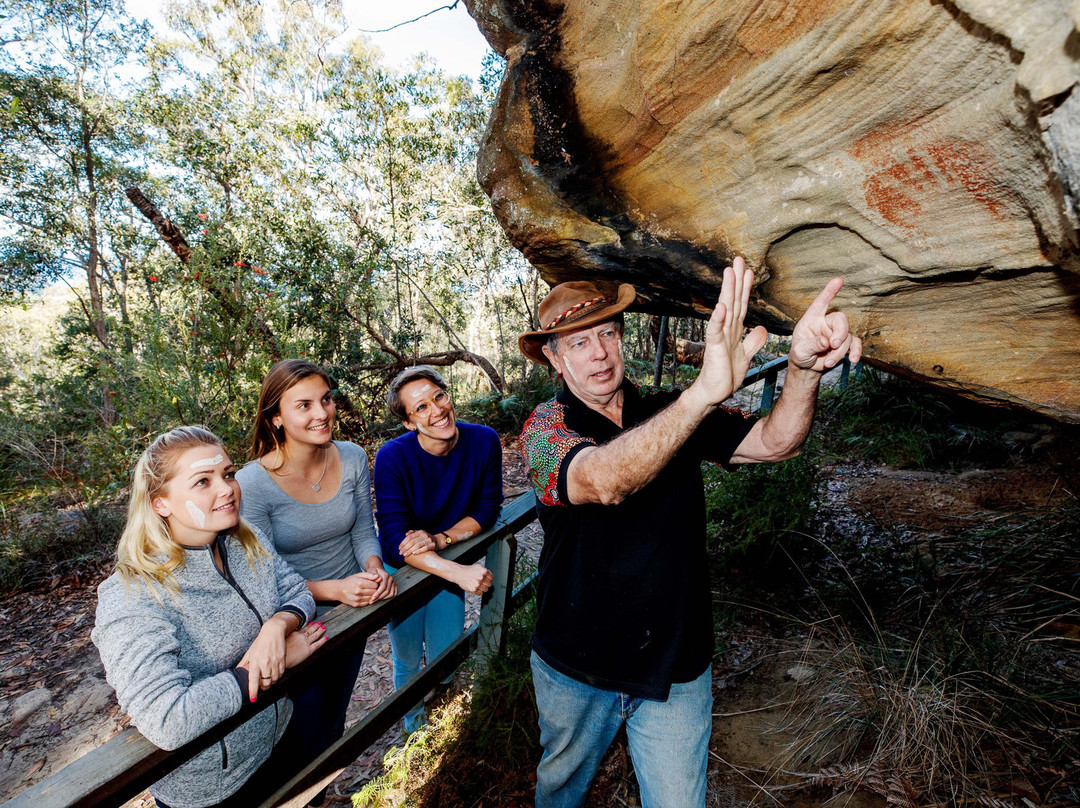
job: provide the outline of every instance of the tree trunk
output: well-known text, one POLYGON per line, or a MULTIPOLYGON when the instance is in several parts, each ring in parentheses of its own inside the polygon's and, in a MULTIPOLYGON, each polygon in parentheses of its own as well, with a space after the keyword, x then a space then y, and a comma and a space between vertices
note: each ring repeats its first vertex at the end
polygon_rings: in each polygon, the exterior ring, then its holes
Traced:
MULTIPOLYGON (((81 140, 84 175, 87 183, 87 193, 85 207, 87 226, 88 253, 86 267, 90 303, 91 327, 96 339, 103 348, 109 349, 110 345, 104 310, 99 237, 96 214, 98 203, 94 163, 92 123, 87 119, 90 112, 86 109, 81 76, 76 91, 81 113, 81 140)), ((106 425, 114 424, 116 417, 112 392, 106 383, 102 388, 102 419, 106 425)))

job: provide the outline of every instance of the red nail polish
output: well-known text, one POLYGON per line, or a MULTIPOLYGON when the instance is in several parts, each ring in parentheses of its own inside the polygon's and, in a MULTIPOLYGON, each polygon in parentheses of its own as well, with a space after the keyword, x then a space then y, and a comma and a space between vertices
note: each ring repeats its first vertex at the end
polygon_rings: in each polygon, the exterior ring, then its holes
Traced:
POLYGON ((255 703, 256 701, 256 697, 251 697, 250 699, 251 703, 255 703))

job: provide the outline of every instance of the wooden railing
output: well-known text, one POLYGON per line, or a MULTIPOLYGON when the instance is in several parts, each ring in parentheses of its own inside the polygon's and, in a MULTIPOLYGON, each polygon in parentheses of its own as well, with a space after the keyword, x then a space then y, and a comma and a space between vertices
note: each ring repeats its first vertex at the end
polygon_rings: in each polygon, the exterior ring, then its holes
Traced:
MULTIPOLYGON (((85 806, 120 806, 215 742, 280 696, 303 689, 338 657, 353 653, 356 646, 391 620, 408 613, 435 593, 444 582, 413 568, 404 568, 395 575, 399 592, 395 598, 358 609, 340 606, 323 616, 329 639, 319 652, 291 670, 253 706, 247 702, 239 712, 178 750, 167 752, 151 744, 133 727, 72 762, 60 771, 4 803, 2 808, 73 808, 85 806)), ((462 563, 473 563, 484 557, 495 581, 483 598, 478 622, 449 648, 354 726, 341 738, 263 804, 267 805, 304 806, 308 798, 333 779, 471 654, 477 653, 481 666, 488 655, 501 652, 504 641, 503 628, 512 611, 530 596, 531 579, 515 591, 513 578, 516 559, 516 532, 536 519, 534 494, 527 493, 505 503, 495 527, 471 539, 452 546, 442 555, 462 563)))
MULTIPOLYGON (((277 698, 306 687, 334 658, 352 653, 357 644, 397 617, 405 614, 430 597, 442 584, 441 580, 409 567, 397 572, 398 596, 360 610, 341 605, 323 617, 330 639, 316 655, 291 670, 254 705, 246 703, 238 713, 180 749, 168 753, 153 745, 132 727, 4 804, 1 808, 77 808, 93 806, 119 806, 215 742, 277 698)), ((440 681, 472 654, 479 651, 481 666, 486 655, 502 652, 504 623, 518 606, 531 596, 533 577, 514 590, 516 547, 515 533, 535 519, 535 496, 530 491, 506 503, 494 528, 443 552, 447 558, 470 564, 486 556, 486 565, 493 573, 493 585, 483 599, 478 623, 361 721, 265 802, 263 806, 304 806, 308 798, 334 779, 440 681)), ((777 376, 788 361, 785 355, 747 372, 742 389, 765 379, 759 411, 768 411, 774 404, 777 376)), ((841 386, 846 385, 850 365, 846 357, 841 367, 841 386)))
MULTIPOLYGON (((760 381, 764 380, 761 398, 757 411, 762 412, 768 412, 775 402, 778 374, 785 369, 788 361, 788 355, 783 355, 765 364, 750 370, 746 375, 740 389, 744 389, 760 381)), ((840 389, 846 389, 852 364, 846 355, 841 363, 825 373, 831 373, 837 369, 842 373, 839 382, 840 389)))

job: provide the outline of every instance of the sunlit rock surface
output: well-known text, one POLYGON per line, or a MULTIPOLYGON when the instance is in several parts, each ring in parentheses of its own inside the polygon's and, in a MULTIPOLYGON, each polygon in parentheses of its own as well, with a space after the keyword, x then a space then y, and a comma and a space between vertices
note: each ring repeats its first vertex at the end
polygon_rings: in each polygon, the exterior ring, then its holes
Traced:
POLYGON ((480 158, 478 174, 511 241, 553 282, 583 277, 631 281, 652 310, 676 313, 710 309, 723 267, 733 255, 744 254, 759 278, 756 320, 783 332, 833 274, 847 279, 838 304, 850 313, 873 363, 972 396, 1013 403, 1068 420, 1080 421, 1080 252, 1077 235, 1080 159, 1080 0, 815 0, 692 0, 665 2, 642 0, 466 0, 483 33, 509 64, 480 158))

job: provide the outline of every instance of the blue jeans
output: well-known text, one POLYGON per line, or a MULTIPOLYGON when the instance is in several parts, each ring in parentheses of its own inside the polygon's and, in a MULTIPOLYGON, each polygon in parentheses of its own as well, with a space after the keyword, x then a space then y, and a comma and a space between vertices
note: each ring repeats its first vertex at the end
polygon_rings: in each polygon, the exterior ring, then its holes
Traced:
MULTIPOLYGON (((392 647, 394 688, 399 690, 420 668, 422 658, 432 661, 463 634, 465 606, 464 591, 455 586, 453 590, 441 590, 430 600, 405 617, 389 622, 388 629, 392 647)), ((424 724, 424 708, 421 700, 405 717, 405 728, 408 733, 414 731, 424 724)), ((393 567, 387 566, 388 571, 394 572, 393 567)))
POLYGON ((693 682, 673 684, 667 701, 644 699, 587 685, 550 668, 534 651, 531 663, 539 714, 543 754, 537 769, 536 808, 575 808, 581 806, 598 766, 620 727, 625 721, 631 754, 644 808, 687 808, 704 805, 709 738, 711 734, 712 684, 711 667, 693 682))

